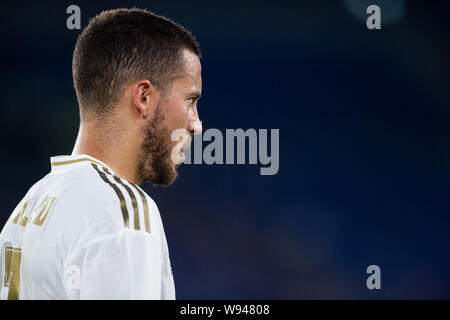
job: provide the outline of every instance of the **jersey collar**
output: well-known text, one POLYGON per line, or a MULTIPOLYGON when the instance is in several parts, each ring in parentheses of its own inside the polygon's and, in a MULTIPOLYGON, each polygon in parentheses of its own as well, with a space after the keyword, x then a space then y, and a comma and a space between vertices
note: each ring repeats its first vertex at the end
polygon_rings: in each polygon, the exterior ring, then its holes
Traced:
POLYGON ((70 155, 66 155, 54 156, 50 158, 51 166, 52 171, 58 171, 67 169, 72 168, 75 166, 82 166, 88 163, 94 163, 108 169, 112 172, 114 171, 111 168, 101 161, 91 156, 85 154, 77 155, 72 156, 70 155))

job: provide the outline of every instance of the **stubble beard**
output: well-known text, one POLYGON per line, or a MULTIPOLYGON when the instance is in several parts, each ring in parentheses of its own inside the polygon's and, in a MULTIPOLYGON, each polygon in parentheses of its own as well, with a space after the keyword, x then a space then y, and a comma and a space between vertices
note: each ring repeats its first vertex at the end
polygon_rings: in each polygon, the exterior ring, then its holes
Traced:
POLYGON ((156 108, 154 116, 148 123, 144 129, 144 140, 142 146, 142 150, 138 157, 138 173, 142 180, 150 182, 154 184, 166 186, 172 184, 175 180, 177 176, 176 166, 171 159, 172 148, 170 142, 171 142, 170 138, 171 134, 168 128, 163 126, 164 115, 163 112, 162 103, 159 103, 156 108))

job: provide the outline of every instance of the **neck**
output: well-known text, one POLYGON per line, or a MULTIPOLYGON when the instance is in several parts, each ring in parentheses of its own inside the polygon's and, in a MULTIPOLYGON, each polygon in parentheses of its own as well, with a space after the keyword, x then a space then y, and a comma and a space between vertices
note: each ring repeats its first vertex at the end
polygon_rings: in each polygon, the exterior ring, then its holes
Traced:
POLYGON ((85 154, 93 157, 103 162, 107 165, 114 171, 116 175, 130 182, 139 184, 142 182, 138 174, 138 168, 137 155, 139 151, 139 147, 136 142, 139 139, 132 139, 123 131, 123 124, 120 128, 109 125, 106 127, 97 121, 82 121, 80 127, 72 155, 78 155, 85 154))

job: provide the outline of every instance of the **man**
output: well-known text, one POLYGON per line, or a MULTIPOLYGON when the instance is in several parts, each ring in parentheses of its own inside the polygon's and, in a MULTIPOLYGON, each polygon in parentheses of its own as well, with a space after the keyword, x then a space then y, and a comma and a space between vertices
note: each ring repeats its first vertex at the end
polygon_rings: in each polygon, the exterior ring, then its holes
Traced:
POLYGON ((51 157, 51 172, 32 187, 14 211, 0 234, 1 261, 0 294, 2 299, 175 299, 175 291, 166 238, 157 205, 138 185, 145 181, 167 186, 175 180, 177 167, 184 158, 182 151, 191 135, 202 131, 196 107, 202 88, 199 46, 193 36, 181 26, 168 19, 140 9, 118 9, 104 12, 92 19, 77 41, 73 58, 73 78, 80 109, 80 130, 71 156, 51 157), (172 139, 171 134, 178 129, 185 129, 186 135, 179 136, 180 140, 172 139))

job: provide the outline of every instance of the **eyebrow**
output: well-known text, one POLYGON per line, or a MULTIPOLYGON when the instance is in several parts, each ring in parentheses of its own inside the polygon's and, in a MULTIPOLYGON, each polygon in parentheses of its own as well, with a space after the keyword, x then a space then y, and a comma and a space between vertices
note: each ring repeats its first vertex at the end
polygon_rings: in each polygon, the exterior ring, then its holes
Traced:
POLYGON ((200 99, 201 95, 202 94, 198 91, 197 91, 195 92, 194 92, 190 94, 189 93, 189 98, 194 98, 196 100, 200 99))

